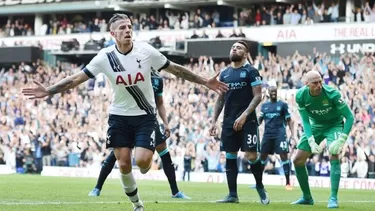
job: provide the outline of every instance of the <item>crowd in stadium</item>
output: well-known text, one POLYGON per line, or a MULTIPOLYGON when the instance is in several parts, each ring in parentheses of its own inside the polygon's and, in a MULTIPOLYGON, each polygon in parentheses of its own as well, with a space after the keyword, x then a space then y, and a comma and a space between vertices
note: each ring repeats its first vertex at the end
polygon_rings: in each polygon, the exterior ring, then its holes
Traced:
MULTIPOLYGON (((40 61, 32 64, 19 64, 0 71, 0 163, 6 163, 16 168, 18 172, 40 172, 43 165, 99 168, 108 153, 105 147, 107 112, 111 97, 110 89, 103 74, 77 88, 66 93, 53 96, 45 100, 27 100, 19 94, 21 89, 36 80, 49 85, 82 68, 72 64, 60 63, 55 67, 50 67, 40 61)), ((264 96, 263 103, 267 100, 266 88, 270 85, 277 85, 279 89, 279 97, 288 103, 294 120, 297 138, 300 138, 303 131, 294 99, 293 89, 298 89, 303 85, 302 78, 308 70, 318 70, 323 74, 325 83, 340 89, 355 115, 356 121, 342 159, 342 177, 375 177, 375 100, 374 95, 375 85, 371 82, 375 80, 375 55, 362 56, 350 54, 335 58, 323 53, 316 52, 315 57, 301 55, 297 52, 292 56, 284 58, 270 54, 268 59, 258 56, 252 62, 260 71, 263 77, 264 96)), ((225 171, 225 155, 219 151, 220 139, 208 136, 208 132, 215 102, 216 94, 194 84, 186 82, 163 73, 164 81, 164 99, 172 133, 168 143, 172 157, 177 171, 220 172, 225 171)), ((202 56, 185 65, 204 76, 209 76, 226 66, 225 62, 214 61, 210 58, 202 56)), ((329 176, 328 153, 311 157, 308 164, 309 175, 329 176)), ((271 156, 265 170, 267 174, 284 174, 278 156, 271 156)), ((248 172, 250 167, 244 155, 240 154, 238 158, 239 172, 248 172)), ((161 169, 161 162, 156 152, 152 169, 161 169)), ((292 142, 290 148, 292 157, 294 156, 296 143, 292 142)))
MULTIPOLYGON (((159 18, 154 14, 149 14, 143 13, 132 16, 134 26, 134 30, 152 30, 202 28, 210 27, 242 26, 281 25, 295 25, 300 24, 309 25, 319 23, 339 22, 339 5, 333 1, 329 5, 314 2, 307 4, 300 3, 295 5, 291 4, 269 5, 254 5, 249 8, 244 8, 240 11, 231 15, 225 15, 212 8, 207 8, 197 9, 196 11, 182 12, 178 10, 161 10, 159 18)), ((33 22, 33 18, 24 18, 10 19, 0 29, 0 37, 9 36, 29 36, 35 34, 45 35, 46 34, 63 34, 95 32, 103 32, 107 31, 107 20, 103 17, 98 18, 94 15, 85 14, 87 15, 75 14, 77 15, 57 15, 45 22, 38 33, 34 33, 33 22)), ((375 4, 371 9, 371 5, 367 2, 359 8, 355 8, 349 18, 353 22, 358 22, 375 23, 375 4)))

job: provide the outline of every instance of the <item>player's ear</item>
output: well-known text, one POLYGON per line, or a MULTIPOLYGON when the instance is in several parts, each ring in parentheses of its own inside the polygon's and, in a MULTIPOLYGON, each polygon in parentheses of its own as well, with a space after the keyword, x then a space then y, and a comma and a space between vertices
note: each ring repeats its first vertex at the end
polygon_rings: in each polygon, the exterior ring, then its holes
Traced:
POLYGON ((111 36, 113 36, 114 38, 115 34, 113 31, 112 31, 110 31, 111 36))

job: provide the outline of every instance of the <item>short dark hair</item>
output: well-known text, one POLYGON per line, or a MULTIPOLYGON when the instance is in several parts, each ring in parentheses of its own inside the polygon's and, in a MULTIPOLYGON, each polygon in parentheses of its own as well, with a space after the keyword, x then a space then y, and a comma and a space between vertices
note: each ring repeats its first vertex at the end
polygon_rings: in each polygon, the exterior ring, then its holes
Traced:
POLYGON ((242 40, 240 40, 235 43, 239 43, 245 46, 246 52, 249 53, 249 49, 250 51, 249 46, 247 42, 248 41, 242 40))
POLYGON ((109 29, 111 29, 111 25, 115 22, 119 20, 127 20, 127 19, 131 21, 131 25, 132 23, 132 22, 128 15, 119 13, 115 13, 111 18, 108 23, 109 27, 109 29))

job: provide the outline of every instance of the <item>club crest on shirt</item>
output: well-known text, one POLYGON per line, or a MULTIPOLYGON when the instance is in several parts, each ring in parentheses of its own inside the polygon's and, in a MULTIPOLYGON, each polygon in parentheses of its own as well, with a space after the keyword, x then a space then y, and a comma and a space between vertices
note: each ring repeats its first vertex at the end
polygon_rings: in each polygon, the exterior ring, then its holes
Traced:
POLYGON ((277 106, 277 111, 280 111, 281 109, 281 107, 279 106, 277 106))
POLYGON ((325 98, 322 102, 323 106, 328 106, 329 104, 328 100, 326 99, 325 98))
POLYGON ((246 78, 246 72, 244 71, 243 70, 240 74, 240 78, 246 78))
POLYGON ((141 69, 142 67, 140 63, 141 63, 141 60, 137 58, 136 61, 138 64, 138 68, 141 69))

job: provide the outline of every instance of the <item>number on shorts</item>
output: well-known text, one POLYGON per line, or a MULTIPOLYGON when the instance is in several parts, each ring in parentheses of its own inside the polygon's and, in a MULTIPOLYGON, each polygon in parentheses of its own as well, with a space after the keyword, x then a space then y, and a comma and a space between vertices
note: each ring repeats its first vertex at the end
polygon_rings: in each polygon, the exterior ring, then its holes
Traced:
POLYGON ((285 150, 286 148, 287 150, 287 142, 285 141, 281 142, 280 143, 280 148, 285 150))
POLYGON ((247 136, 248 140, 247 138, 247 144, 251 146, 252 145, 256 145, 257 141, 257 135, 248 134, 247 136))
POLYGON ((155 131, 153 131, 150 137, 151 139, 150 144, 151 146, 155 146, 155 131))

